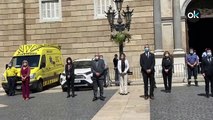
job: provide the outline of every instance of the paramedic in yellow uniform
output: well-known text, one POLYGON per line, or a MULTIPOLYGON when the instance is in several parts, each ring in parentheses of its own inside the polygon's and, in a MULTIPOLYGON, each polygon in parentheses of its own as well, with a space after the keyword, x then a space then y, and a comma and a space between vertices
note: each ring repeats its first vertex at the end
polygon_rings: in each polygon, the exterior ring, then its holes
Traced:
POLYGON ((15 95, 15 91, 16 77, 17 73, 18 73, 15 67, 12 66, 12 63, 10 63, 9 62, 8 67, 6 70, 6 75, 8 83, 8 92, 7 92, 9 96, 14 96, 15 95))

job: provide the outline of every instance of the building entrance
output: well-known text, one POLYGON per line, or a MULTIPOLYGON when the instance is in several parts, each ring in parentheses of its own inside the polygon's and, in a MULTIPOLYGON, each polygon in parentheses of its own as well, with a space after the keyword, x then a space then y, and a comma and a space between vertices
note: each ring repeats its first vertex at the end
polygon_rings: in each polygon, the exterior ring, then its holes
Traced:
POLYGON ((202 54, 203 51, 204 53, 205 48, 209 48, 213 49, 213 45, 211 44, 213 40, 213 31, 212 33, 213 25, 213 18, 201 18, 199 21, 194 23, 189 21, 187 22, 188 28, 188 41, 189 45, 188 43, 189 49, 190 47, 194 48, 199 56, 200 58, 202 54))

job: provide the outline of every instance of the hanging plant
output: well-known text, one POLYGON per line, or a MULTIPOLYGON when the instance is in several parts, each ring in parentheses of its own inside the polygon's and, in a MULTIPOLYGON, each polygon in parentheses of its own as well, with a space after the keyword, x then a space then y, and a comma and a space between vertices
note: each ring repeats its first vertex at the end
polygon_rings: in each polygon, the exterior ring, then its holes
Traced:
POLYGON ((120 43, 125 42, 127 42, 125 41, 130 42, 131 36, 129 33, 123 32, 119 32, 115 34, 111 34, 111 40, 112 40, 117 43, 119 44, 120 43))

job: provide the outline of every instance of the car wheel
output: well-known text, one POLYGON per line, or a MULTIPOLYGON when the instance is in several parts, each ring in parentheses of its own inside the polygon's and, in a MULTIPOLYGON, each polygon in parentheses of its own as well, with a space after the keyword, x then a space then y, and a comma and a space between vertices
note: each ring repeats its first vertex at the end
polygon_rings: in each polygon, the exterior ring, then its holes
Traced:
POLYGON ((38 92, 42 92, 43 90, 43 84, 42 80, 39 80, 37 84, 36 92, 37 91, 38 92))

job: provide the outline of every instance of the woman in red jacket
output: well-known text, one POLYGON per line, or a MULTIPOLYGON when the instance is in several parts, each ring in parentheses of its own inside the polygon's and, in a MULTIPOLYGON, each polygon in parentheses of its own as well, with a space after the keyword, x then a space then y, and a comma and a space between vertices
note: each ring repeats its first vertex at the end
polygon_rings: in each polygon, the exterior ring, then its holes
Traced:
POLYGON ((29 87, 30 77, 30 68, 27 60, 24 60, 22 63, 21 72, 22 86, 22 95, 24 100, 29 100, 29 95, 30 91, 29 87))

